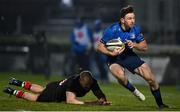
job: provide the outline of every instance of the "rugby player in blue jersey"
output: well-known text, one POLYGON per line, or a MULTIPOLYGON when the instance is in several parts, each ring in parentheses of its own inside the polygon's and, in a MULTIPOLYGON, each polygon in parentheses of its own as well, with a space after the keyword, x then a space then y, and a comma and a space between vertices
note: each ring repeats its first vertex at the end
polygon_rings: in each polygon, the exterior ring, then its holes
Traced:
POLYGON ((159 85, 155 78, 154 74, 151 70, 147 63, 142 60, 137 55, 133 50, 134 49, 144 52, 148 50, 148 47, 146 41, 141 32, 141 31, 140 27, 135 24, 135 15, 134 10, 132 6, 127 6, 123 8, 122 7, 120 14, 120 22, 115 23, 108 27, 105 31, 102 38, 99 43, 97 49, 97 51, 101 52, 107 56, 107 63, 111 72, 117 79, 120 84, 121 84, 130 91, 138 98, 142 101, 145 100, 145 96, 136 88, 129 82, 125 72, 125 69, 127 69, 134 74, 136 73, 137 74, 146 80, 150 87, 150 89, 155 99, 157 104, 160 109, 165 108, 169 108, 169 106, 165 105, 162 100, 160 89, 159 85), (124 44, 125 42, 125 48, 121 49, 116 49, 112 51, 107 50, 106 46, 105 46, 108 41, 113 39, 120 39, 124 44))

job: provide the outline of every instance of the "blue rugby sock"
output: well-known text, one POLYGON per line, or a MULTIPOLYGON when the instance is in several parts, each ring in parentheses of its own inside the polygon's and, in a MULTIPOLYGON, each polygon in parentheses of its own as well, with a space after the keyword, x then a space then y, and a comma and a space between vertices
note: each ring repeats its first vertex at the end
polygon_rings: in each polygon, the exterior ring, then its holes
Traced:
POLYGON ((134 92, 135 88, 132 84, 128 81, 127 85, 125 85, 123 86, 129 90, 129 91, 134 92))
POLYGON ((159 87, 157 90, 151 90, 152 93, 155 99, 158 106, 162 105, 163 104, 161 94, 159 87))

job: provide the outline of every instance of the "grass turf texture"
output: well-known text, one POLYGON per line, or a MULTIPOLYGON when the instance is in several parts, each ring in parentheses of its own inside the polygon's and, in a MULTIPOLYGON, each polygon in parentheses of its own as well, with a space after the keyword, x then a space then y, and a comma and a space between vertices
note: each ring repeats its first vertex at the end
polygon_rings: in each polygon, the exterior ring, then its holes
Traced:
MULTIPOLYGON (((64 102, 60 103, 46 103, 32 102, 21 99, 17 99, 15 96, 10 97, 6 94, 2 92, 2 91, 5 86, 9 86, 8 81, 10 77, 14 77, 21 80, 26 80, 42 85, 46 85, 48 82, 58 80, 63 78, 59 76, 52 76, 50 80, 49 81, 45 80, 43 75, 35 75, 22 73, 16 74, 18 73, 0 73, 0 91, 1 89, 0 96, 0 110, 2 111, 6 110, 31 111, 37 111, 35 110, 42 111, 46 111, 44 110, 51 111, 74 111, 72 110, 81 111, 90 111, 88 110, 95 111, 118 111, 116 110, 122 111, 120 110, 127 111, 131 111, 136 110, 136 111, 140 110, 147 111, 152 110, 150 111, 158 110, 156 104, 152 95, 147 86, 140 86, 136 85, 136 86, 146 97, 146 101, 142 102, 135 98, 129 91, 125 89, 121 86, 115 83, 105 84, 101 84, 100 82, 100 85, 102 89, 106 95, 108 99, 108 100, 112 101, 112 105, 108 106, 99 106, 79 105, 65 104, 64 102), (9 74, 14 74, 12 75, 9 74)), ((163 98, 166 103, 167 104, 171 106, 171 108, 169 109, 165 109, 163 110, 176 111, 180 111, 180 93, 175 86, 161 86, 161 91, 163 98)), ((96 97, 90 91, 85 97, 79 98, 78 99, 85 101, 92 100, 96 100, 96 97)), ((22 88, 11 86, 12 87, 18 89, 22 89, 22 88)))

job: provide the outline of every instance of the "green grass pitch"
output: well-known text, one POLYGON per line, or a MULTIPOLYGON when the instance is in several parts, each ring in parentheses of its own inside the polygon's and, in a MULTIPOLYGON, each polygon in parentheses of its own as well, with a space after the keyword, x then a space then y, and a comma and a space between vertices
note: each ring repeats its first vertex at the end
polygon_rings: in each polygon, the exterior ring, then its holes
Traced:
MULTIPOLYGON (((147 86, 143 86, 137 85, 136 86, 146 97, 146 101, 142 102, 136 99, 129 91, 125 89, 121 86, 115 83, 105 84, 101 84, 100 82, 100 85, 102 89, 106 95, 108 100, 112 101, 112 105, 108 106, 99 106, 81 105, 77 105, 67 104, 63 102, 61 103, 46 103, 32 102, 21 99, 17 99, 16 97, 12 96, 10 97, 6 94, 2 92, 2 91, 5 86, 9 86, 8 81, 10 77, 15 77, 21 80, 26 80, 42 85, 46 85, 48 82, 58 80, 63 78, 59 76, 52 76, 50 80, 49 81, 45 80, 43 76, 41 75, 35 75, 22 73, 16 74, 18 73, 0 73, 0 91, 1 89, 0 96, 0 111, 4 111, 8 110, 15 111, 13 110, 20 111, 75 111, 123 111, 154 111, 158 111, 156 104, 152 95, 147 86)), ((166 110, 171 111, 180 111, 180 91, 178 91, 176 86, 161 86, 161 93, 165 103, 171 106, 171 108, 169 109, 164 109, 166 112, 166 110)), ((90 92, 84 97, 78 99, 85 101, 92 100, 96 100, 96 97, 90 92)), ((18 89, 22 89, 22 88, 11 86, 12 87, 18 89)))

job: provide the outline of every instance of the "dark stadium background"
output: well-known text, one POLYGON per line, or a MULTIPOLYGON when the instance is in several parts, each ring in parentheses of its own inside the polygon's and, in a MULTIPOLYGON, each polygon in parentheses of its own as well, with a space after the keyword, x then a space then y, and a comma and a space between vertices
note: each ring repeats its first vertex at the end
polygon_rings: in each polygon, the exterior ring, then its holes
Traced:
MULTIPOLYGON (((180 8, 180 0, 0 0, 0 72, 19 72, 36 74, 37 73, 43 73, 47 79, 51 75, 58 75, 62 76, 71 73, 71 71, 68 67, 68 65, 71 61, 69 57, 70 48, 69 37, 73 27, 74 22, 77 16, 83 17, 86 23, 91 27, 94 20, 98 18, 102 19, 103 23, 103 28, 105 28, 109 25, 119 20, 119 12, 122 7, 128 4, 133 5, 137 14, 136 18, 137 22, 142 26, 142 30, 149 44, 149 51, 145 54, 141 54, 148 62, 155 72, 159 82, 163 85, 175 85, 180 91, 180 59, 179 61, 180 53, 180 16, 179 12, 180 8), (69 4, 66 2, 71 1, 69 4)), ((141 84, 145 84, 135 79, 134 83, 141 84)), ((98 71, 93 69, 95 74, 98 79, 98 71)), ((115 80, 110 75, 111 81, 115 80)))

